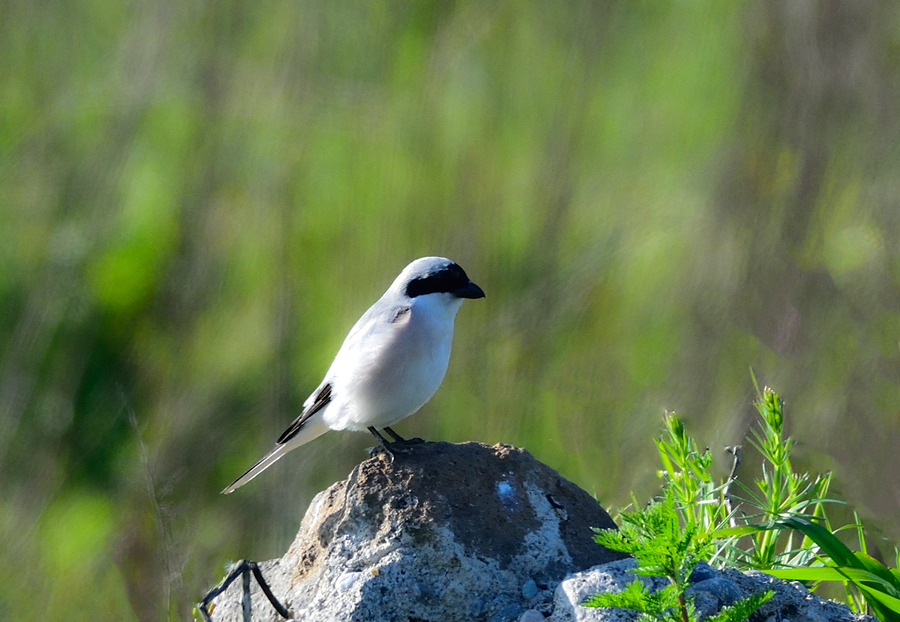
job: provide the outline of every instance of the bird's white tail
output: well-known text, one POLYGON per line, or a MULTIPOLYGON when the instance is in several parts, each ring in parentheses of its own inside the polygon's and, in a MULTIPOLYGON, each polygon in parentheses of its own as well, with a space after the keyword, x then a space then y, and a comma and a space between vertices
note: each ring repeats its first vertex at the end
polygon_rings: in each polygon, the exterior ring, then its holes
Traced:
POLYGON ((250 481, 290 451, 311 441, 329 430, 319 412, 305 422, 295 435, 285 443, 277 445, 267 454, 221 492, 223 494, 229 494, 250 481))

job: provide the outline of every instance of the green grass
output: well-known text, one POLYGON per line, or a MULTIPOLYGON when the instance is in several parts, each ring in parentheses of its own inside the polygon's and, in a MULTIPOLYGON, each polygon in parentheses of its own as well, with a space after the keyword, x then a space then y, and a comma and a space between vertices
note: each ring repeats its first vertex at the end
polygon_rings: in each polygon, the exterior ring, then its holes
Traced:
MULTIPOLYGON (((748 484, 737 478, 741 446, 729 448, 735 461, 729 477, 717 484, 709 471, 713 461, 709 449, 701 451, 696 441, 688 435, 684 423, 672 413, 665 414, 663 435, 655 440, 662 466, 658 473, 663 482, 662 496, 642 510, 620 512, 621 531, 599 531, 596 540, 609 548, 633 554, 638 564, 637 574, 666 576, 671 584, 658 594, 651 594, 637 581, 621 593, 596 595, 584 603, 589 606, 618 606, 642 611, 642 619, 691 621, 695 612, 683 596, 691 569, 701 558, 720 567, 762 570, 782 579, 801 581, 814 589, 822 582, 843 583, 847 605, 855 612, 872 614, 884 622, 900 622, 900 552, 895 552, 895 568, 890 568, 866 553, 865 529, 854 512, 854 523, 834 530, 826 514, 826 504, 844 504, 841 500, 827 497, 832 473, 815 475, 795 470, 791 462, 792 439, 784 434, 784 402, 774 390, 757 386, 758 399, 755 404, 760 416, 759 429, 753 429, 748 443, 761 455, 761 474, 748 484), (854 530, 860 551, 853 551, 838 537, 839 531, 854 530)), ((725 614, 729 620, 742 620, 765 600, 741 602, 725 614)))

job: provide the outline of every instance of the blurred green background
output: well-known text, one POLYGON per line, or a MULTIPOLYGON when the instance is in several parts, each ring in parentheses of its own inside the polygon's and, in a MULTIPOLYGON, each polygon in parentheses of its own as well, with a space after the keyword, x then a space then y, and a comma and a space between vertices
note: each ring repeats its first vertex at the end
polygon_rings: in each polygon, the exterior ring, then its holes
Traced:
POLYGON ((519 444, 613 507, 656 489, 654 436, 665 408, 675 410, 728 471, 722 446, 742 442, 754 420, 749 368, 784 395, 799 468, 836 471, 836 488, 876 530, 895 541, 900 529, 900 7, 888 1, 802 2, 387 2, 8 0, 0 5, 0 619, 135 620, 184 619, 230 558, 268 559, 284 553, 313 494, 347 475, 373 441, 366 434, 329 434, 289 456, 234 496, 218 492, 268 449, 319 381, 349 328, 410 260, 429 253, 452 257, 488 294, 459 312, 453 357, 443 388, 421 412, 398 426, 398 433, 436 439, 519 444))

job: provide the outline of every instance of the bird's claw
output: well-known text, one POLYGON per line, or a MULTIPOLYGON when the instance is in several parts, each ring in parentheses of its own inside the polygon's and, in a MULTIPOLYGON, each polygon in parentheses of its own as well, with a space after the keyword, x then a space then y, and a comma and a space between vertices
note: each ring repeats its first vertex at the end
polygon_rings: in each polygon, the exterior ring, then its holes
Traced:
POLYGON ((388 458, 389 463, 393 464, 395 456, 393 449, 388 447, 385 445, 376 445, 367 449, 370 458, 374 457, 378 455, 385 454, 388 458))

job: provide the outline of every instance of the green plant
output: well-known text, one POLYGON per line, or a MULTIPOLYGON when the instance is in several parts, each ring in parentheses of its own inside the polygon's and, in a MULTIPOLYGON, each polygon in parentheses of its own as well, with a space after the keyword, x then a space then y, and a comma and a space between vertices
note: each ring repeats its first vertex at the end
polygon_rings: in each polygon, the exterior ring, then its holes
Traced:
POLYGON ((682 521, 700 533, 711 533, 727 520, 729 515, 724 497, 727 484, 716 485, 708 470, 713 460, 708 448, 701 452, 697 448, 695 441, 687 435, 684 423, 671 412, 666 412, 664 419, 664 435, 655 440, 663 467, 657 474, 664 480, 666 486, 673 491, 682 521))
MULTIPOLYGON (((790 459, 793 440, 784 435, 784 401, 769 387, 760 390, 754 378, 758 398, 755 405, 760 415, 760 429, 753 431, 749 441, 762 457, 762 473, 751 488, 738 480, 735 473, 740 460, 740 447, 730 448, 735 457, 734 467, 725 482, 716 485, 709 471, 711 460, 709 450, 699 451, 697 444, 686 432, 684 424, 673 413, 666 413, 664 435, 656 441, 663 467, 659 472, 665 486, 673 490, 680 520, 709 542, 712 551, 710 561, 722 565, 763 570, 779 578, 803 581, 813 585, 823 581, 838 581, 844 584, 848 606, 861 614, 870 609, 883 622, 900 622, 900 571, 888 567, 867 554, 863 527, 856 514, 854 524, 833 530, 825 511, 825 503, 843 503, 826 497, 831 481, 831 473, 815 476, 795 471, 790 459), (853 552, 836 535, 844 529, 855 529, 861 552, 853 552)), ((896 565, 900 566, 899 552, 896 565)))
POLYGON ((797 514, 825 518, 824 503, 840 501, 825 498, 832 478, 830 473, 813 478, 808 474, 794 471, 790 459, 792 440, 784 435, 784 404, 779 395, 768 387, 760 391, 757 384, 758 398, 755 404, 760 415, 760 429, 752 431, 750 443, 762 457, 762 474, 751 487, 737 479, 736 471, 740 461, 741 446, 729 448, 736 460, 729 476, 722 484, 716 484, 709 472, 711 458, 709 450, 698 451, 696 442, 686 433, 684 423, 671 413, 666 413, 664 435, 656 441, 663 467, 659 474, 666 486, 672 486, 675 491, 682 521, 708 536, 713 545, 712 561, 725 565, 766 570, 778 567, 804 566, 814 562, 817 551, 815 543, 806 536, 797 542, 791 530, 750 531, 733 531, 739 521, 746 524, 767 523, 785 515, 797 514))
MULTIPOLYGON (((816 556, 816 566, 768 569, 768 573, 779 578, 807 582, 834 581, 842 582, 847 590, 848 603, 858 612, 865 612, 867 604, 879 619, 885 622, 900 622, 900 571, 896 568, 889 568, 866 553, 851 550, 833 533, 812 518, 799 515, 791 515, 763 524, 745 526, 734 530, 743 532, 774 533, 786 530, 798 530, 817 545, 820 554, 816 556)), ((861 549, 865 550, 865 542, 858 516, 854 516, 861 549)), ((900 566, 900 553, 895 551, 896 565, 900 566)))
MULTIPOLYGON (((755 481, 756 491, 736 480, 737 485, 747 495, 743 501, 759 512, 745 518, 757 522, 767 522, 786 515, 807 515, 821 518, 827 522, 823 503, 841 503, 825 497, 832 479, 831 472, 813 477, 806 473, 799 473, 791 466, 790 455, 793 440, 783 435, 784 403, 780 396, 768 386, 760 391, 754 376, 758 399, 755 405, 761 416, 761 431, 753 430, 750 442, 763 457, 762 477, 755 481)), ((743 555, 738 554, 738 561, 750 567, 765 570, 779 567, 808 565, 815 559, 816 551, 815 543, 806 536, 797 544, 790 529, 774 529, 754 533, 751 545, 743 555), (785 532, 787 538, 779 538, 785 532)))
MULTIPOLYGON (((653 593, 637 578, 620 593, 601 593, 589 598, 582 604, 593 607, 621 607, 640 611, 640 621, 691 622, 697 619, 692 600, 685 595, 690 574, 697 562, 708 556, 710 549, 709 537, 692 525, 683 525, 675 502, 676 492, 674 486, 666 486, 661 500, 652 502, 644 509, 621 513, 620 517, 622 524, 619 530, 596 530, 595 541, 608 548, 633 555, 638 565, 633 574, 647 576, 661 576, 669 579, 669 585, 653 593)), ((715 622, 741 622, 773 595, 770 591, 743 599, 709 619, 715 622)))

